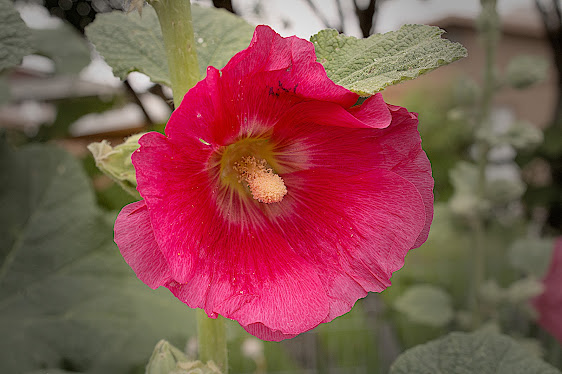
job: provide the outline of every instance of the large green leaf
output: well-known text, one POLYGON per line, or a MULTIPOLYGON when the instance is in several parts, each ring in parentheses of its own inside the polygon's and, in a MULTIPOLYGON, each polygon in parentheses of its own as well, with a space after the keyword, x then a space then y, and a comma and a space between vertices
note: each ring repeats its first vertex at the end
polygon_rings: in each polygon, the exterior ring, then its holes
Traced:
POLYGON ((412 321, 423 324, 436 327, 443 326, 450 322, 453 317, 453 313, 451 297, 446 291, 439 287, 428 284, 418 284, 410 287, 394 301, 394 307, 399 311, 405 314, 412 321))
POLYGON ((440 38, 444 31, 436 27, 424 25, 405 25, 397 31, 380 34, 375 34, 365 39, 360 39, 340 34, 335 30, 323 30, 312 36, 310 40, 314 43, 318 61, 323 64, 330 79, 346 88, 359 94, 368 96, 380 91, 386 87, 418 76, 429 71, 457 60, 468 55, 466 50, 462 45, 440 38))
POLYGON ((209 65, 220 69, 238 52, 248 47, 253 35, 254 27, 242 19, 223 9, 207 8, 192 5, 192 14, 194 31, 201 76, 206 76, 206 69, 209 65))
POLYGON ((14 8, 13 1, 9 0, 0 0, 0 71, 18 65, 23 57, 33 52, 30 42, 31 38, 31 32, 20 17, 18 13, 14 8))
POLYGON ((537 278, 541 279, 545 276, 552 259, 552 255, 554 248, 554 242, 552 238, 525 238, 515 241, 510 247, 508 255, 508 260, 513 267, 537 278))
POLYGON ((135 366, 144 366, 155 343, 162 337, 182 345, 193 327, 190 310, 164 290, 152 291, 137 279, 124 262, 112 240, 112 217, 105 216, 95 204, 93 192, 78 163, 63 151, 44 145, 32 145, 14 153, 0 142, 0 275, 0 373, 21 373, 47 367, 90 373, 127 373, 135 366))
POLYGON ((2 76, 0 76, 0 106, 1 106, 9 102, 11 98, 11 89, 9 84, 6 78, 2 76))
POLYGON ((91 62, 90 50, 87 42, 84 37, 68 24, 65 23, 55 29, 32 30, 32 42, 35 49, 35 53, 49 58, 53 60, 55 64, 56 72, 66 74, 77 74, 91 62))
MULTIPOLYGON (((126 14, 122 12, 115 12, 97 15, 96 20, 86 28, 86 35, 94 44, 98 51, 112 68, 115 75, 122 79, 126 78, 127 74, 133 71, 139 71, 149 76, 153 82, 160 83, 170 86, 169 73, 161 30, 156 13, 152 7, 146 5, 143 9, 142 17, 137 13, 126 14)), ((192 10, 193 23, 201 77, 205 76, 207 66, 222 68, 235 53, 247 47, 252 37, 253 27, 238 17, 226 11, 212 8, 206 8, 193 5, 192 10)))
POLYGON ((507 336, 489 332, 480 331, 472 333, 463 333, 455 332, 441 338, 408 350, 400 356, 391 367, 390 374, 433 374, 437 373, 460 374, 560 374, 558 370, 533 355, 513 339, 507 336))

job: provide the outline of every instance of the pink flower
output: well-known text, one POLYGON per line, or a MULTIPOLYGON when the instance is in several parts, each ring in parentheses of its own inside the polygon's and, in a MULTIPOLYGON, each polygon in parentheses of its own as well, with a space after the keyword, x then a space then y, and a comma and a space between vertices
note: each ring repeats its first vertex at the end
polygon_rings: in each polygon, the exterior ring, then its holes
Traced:
POLYGON ((541 295, 534 299, 533 303, 539 314, 538 324, 552 334, 562 345, 562 294, 561 290, 562 280, 562 236, 555 241, 550 266, 546 276, 543 280, 544 290, 541 295))
POLYGON ((317 63, 312 43, 295 37, 283 38, 266 26, 257 26, 251 45, 233 57, 223 70, 208 67, 207 77, 188 92, 166 126, 166 135, 148 133, 140 139, 141 148, 133 155, 139 191, 144 200, 126 206, 118 216, 115 227, 115 239, 124 258, 144 283, 153 288, 164 286, 189 307, 204 309, 212 319, 219 315, 236 320, 250 333, 264 340, 280 340, 293 337, 349 311, 357 300, 371 291, 379 292, 389 286, 391 274, 402 267, 406 253, 426 241, 433 213, 433 181, 429 162, 420 145, 417 115, 403 108, 386 104, 379 93, 356 107, 358 96, 328 79, 322 65, 317 63))

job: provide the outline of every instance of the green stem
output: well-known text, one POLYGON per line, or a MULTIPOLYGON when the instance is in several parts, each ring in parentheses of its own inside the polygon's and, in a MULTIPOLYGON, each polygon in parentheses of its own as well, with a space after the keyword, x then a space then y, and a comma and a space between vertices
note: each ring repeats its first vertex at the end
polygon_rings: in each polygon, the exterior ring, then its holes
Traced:
MULTIPOLYGON (((480 105, 476 131, 489 125, 492 101, 496 88, 495 71, 496 49, 500 31, 500 25, 496 5, 496 0, 481 0, 482 9, 478 22, 485 52, 484 85, 480 105)), ((473 327, 478 328, 482 322, 482 310, 478 294, 486 278, 486 243, 485 216, 477 214, 472 224, 475 246, 473 259, 472 284, 472 303, 473 327)), ((477 141, 478 152, 477 161, 478 172, 477 195, 480 201, 484 201, 486 193, 486 171, 490 146, 484 138, 477 141)))
POLYGON ((197 314, 198 342, 199 358, 203 363, 212 360, 220 369, 222 374, 227 374, 228 370, 228 363, 225 326, 223 318, 219 316, 217 319, 212 319, 208 317, 204 310, 198 309, 197 314))
POLYGON ((181 102, 186 92, 200 80, 199 67, 196 51, 191 14, 190 0, 153 0, 149 2, 156 10, 161 28, 166 51, 173 93, 174 105, 177 108, 181 102))
MULTIPOLYGON (((151 0, 151 4, 156 10, 161 28, 166 51, 175 108, 179 106, 185 94, 192 87, 200 80, 199 68, 196 51, 191 14, 190 0, 151 0)), ((215 319, 208 318, 205 312, 197 309, 197 319, 199 350, 199 358, 202 362, 213 361, 220 369, 223 374, 227 374, 228 370, 226 338, 224 323, 222 317, 215 319)))

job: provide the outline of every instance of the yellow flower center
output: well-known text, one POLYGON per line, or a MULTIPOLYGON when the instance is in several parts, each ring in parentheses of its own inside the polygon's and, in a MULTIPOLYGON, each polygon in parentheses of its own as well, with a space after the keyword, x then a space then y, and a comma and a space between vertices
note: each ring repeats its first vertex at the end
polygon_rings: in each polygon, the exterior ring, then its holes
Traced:
POLYGON ((223 191, 228 193, 237 192, 241 198, 251 197, 259 202, 269 204, 282 201, 287 192, 284 181, 278 173, 284 169, 283 165, 278 162, 275 147, 266 134, 260 136, 244 137, 216 152, 210 162, 213 168, 217 167, 217 176, 219 176, 223 191))
POLYGON ((242 183, 243 181, 247 182, 253 198, 263 203, 271 203, 280 202, 287 193, 287 189, 282 178, 278 175, 274 173, 272 169, 266 167, 266 161, 262 159, 257 160, 254 156, 247 156, 234 164, 234 168, 239 174, 238 182, 242 183))

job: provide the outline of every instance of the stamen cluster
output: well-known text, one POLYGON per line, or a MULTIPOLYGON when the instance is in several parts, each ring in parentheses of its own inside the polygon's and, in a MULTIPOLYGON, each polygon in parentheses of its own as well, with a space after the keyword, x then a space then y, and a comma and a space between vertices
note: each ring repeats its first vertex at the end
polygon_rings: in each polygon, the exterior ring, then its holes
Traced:
POLYGON ((287 189, 282 178, 278 175, 274 173, 272 169, 266 167, 266 161, 262 159, 258 160, 253 156, 246 156, 234 164, 234 169, 239 173, 238 182, 242 183, 243 181, 247 182, 253 198, 263 203, 273 203, 280 202, 287 193, 287 189))

